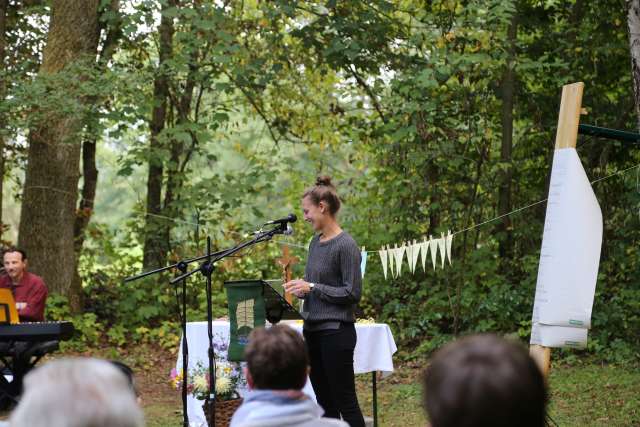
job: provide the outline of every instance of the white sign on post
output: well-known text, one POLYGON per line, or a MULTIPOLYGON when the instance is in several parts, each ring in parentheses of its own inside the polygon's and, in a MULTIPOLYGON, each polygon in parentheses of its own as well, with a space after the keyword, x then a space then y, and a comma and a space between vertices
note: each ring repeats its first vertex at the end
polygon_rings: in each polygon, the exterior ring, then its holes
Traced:
POLYGON ((554 155, 536 288, 532 322, 531 343, 549 347, 586 347, 587 332, 591 325, 591 316, 598 271, 603 230, 602 215, 599 205, 575 148, 556 149, 554 155))

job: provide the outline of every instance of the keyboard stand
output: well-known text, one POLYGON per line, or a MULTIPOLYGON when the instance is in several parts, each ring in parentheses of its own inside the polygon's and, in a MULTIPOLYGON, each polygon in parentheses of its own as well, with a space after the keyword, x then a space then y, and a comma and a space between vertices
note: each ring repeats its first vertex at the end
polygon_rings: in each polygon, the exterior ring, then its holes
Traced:
POLYGON ((59 341, 53 341, 33 342, 17 341, 0 343, 0 360, 8 370, 10 370, 13 377, 11 381, 7 380, 4 375, 0 375, 0 408, 8 409, 16 405, 22 390, 24 377, 40 360, 45 355, 59 349, 59 341))

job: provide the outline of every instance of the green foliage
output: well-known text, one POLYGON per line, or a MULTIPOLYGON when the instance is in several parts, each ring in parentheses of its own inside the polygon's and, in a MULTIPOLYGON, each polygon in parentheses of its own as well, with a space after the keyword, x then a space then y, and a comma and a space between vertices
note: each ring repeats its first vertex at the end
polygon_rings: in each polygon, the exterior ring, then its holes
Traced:
MULTIPOLYGON (((82 63, 54 78, 31 79, 37 59, 15 43, 14 82, 0 111, 8 114, 12 134, 19 134, 38 118, 38 102, 84 116, 83 134, 101 137, 97 205, 79 263, 87 312, 73 317, 59 298, 50 300, 50 317, 73 319, 79 332, 74 345, 91 345, 102 339, 117 347, 133 342, 153 342, 169 348, 178 342, 178 288, 168 285, 168 274, 125 284, 122 279, 141 271, 146 224, 157 223, 172 261, 203 253, 207 234, 217 250, 243 239, 266 219, 299 210, 300 196, 320 172, 332 175, 344 202, 340 222, 367 250, 452 230, 455 234, 453 265, 395 279, 384 280, 376 254, 370 254, 360 312, 390 324, 401 349, 410 357, 420 357, 460 334, 492 331, 528 339, 545 209, 542 203, 511 216, 508 230, 499 229, 497 221, 474 227, 497 215, 500 184, 510 175, 512 209, 546 199, 561 85, 584 80, 588 123, 633 130, 635 124, 624 1, 541 1, 522 0, 317 2, 305 1, 183 2, 180 8, 160 8, 167 3, 143 0, 115 16, 110 11, 102 17, 107 25, 122 24, 122 44, 104 72, 82 63), (505 70, 515 69, 512 160, 501 161, 505 70), (156 146, 150 147, 149 124, 154 106, 154 78, 167 76, 169 111, 156 146), (150 217, 144 201, 148 164, 162 165, 163 203, 160 217, 150 217), (161 13, 174 23, 171 55, 160 65, 158 23, 161 13), (104 101, 100 106, 70 104, 64 90, 104 101), (514 245, 502 258, 498 250, 510 238, 514 245), (508 39, 508 30, 514 22, 518 27, 513 45, 508 39)), ((604 215, 604 240, 588 350, 561 353, 568 359, 588 353, 615 363, 636 358, 640 352, 640 257, 638 253, 640 192, 631 172, 593 185, 604 215)), ((213 297, 215 316, 225 315, 224 279, 279 278, 279 246, 263 245, 216 266, 213 297)), ((592 180, 636 165, 640 160, 636 147, 580 137, 578 152, 592 180)), ((206 297, 202 278, 197 274, 187 283, 188 320, 203 320, 206 297)), ((47 32, 33 21, 19 23, 35 52, 47 32)), ((312 230, 297 224, 294 242, 306 246, 312 230)), ((12 144, 11 168, 21 168, 19 144, 12 144)), ((305 250, 294 249, 304 262, 305 250)), ((293 275, 303 275, 303 262, 293 275)))
POLYGON ((104 326, 98 319, 95 313, 84 313, 76 315, 72 315, 69 309, 67 298, 57 295, 51 295, 47 300, 46 315, 48 320, 53 321, 71 321, 76 329, 72 340, 61 342, 61 348, 63 351, 67 350, 82 351, 89 347, 95 347, 100 344, 101 339, 104 326))
MULTIPOLYGON (((80 260, 80 272, 84 279, 85 312, 77 315, 71 313, 65 296, 53 295, 48 298, 47 317, 51 320, 68 320, 73 322, 76 330, 73 340, 65 345, 69 348, 80 351, 92 346, 105 345, 122 348, 135 343, 153 343, 167 349, 177 349, 180 335, 179 327, 181 292, 180 285, 169 285, 170 276, 164 274, 151 276, 134 282, 124 283, 124 278, 138 273, 141 266, 141 250, 138 244, 131 244, 135 239, 135 232, 124 236, 129 244, 119 241, 107 228, 93 225, 91 229, 92 243, 84 252, 80 260)), ((223 281, 246 278, 278 277, 278 267, 270 261, 278 256, 278 246, 257 248, 252 257, 235 258, 220 264, 214 273, 213 302, 214 314, 216 318, 227 314, 226 296, 221 287, 223 281)), ((204 279, 201 274, 196 274, 187 284, 187 320, 192 321, 206 319, 206 296, 204 279)), ((192 250, 197 251, 198 247, 186 242, 185 246, 176 248, 180 252, 192 250)), ((194 263, 189 268, 197 268, 200 264, 194 263)), ((124 229, 117 234, 122 237, 124 229)))

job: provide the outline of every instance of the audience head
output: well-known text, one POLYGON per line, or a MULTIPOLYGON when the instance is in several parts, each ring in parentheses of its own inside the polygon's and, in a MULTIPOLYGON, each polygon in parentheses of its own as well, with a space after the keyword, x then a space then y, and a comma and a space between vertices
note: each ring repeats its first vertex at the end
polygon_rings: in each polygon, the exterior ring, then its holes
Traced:
POLYGON ((23 395, 18 405, 9 418, 10 427, 142 427, 144 423, 143 414, 136 402, 136 398, 125 375, 110 362, 94 359, 56 359, 34 370, 25 377, 23 395))
POLYGON ((275 325, 268 328, 257 328, 250 334, 249 343, 245 350, 245 356, 247 363, 247 380, 251 388, 256 389, 287 390, 299 390, 303 388, 307 380, 309 361, 305 345, 301 335, 286 325, 275 325))
POLYGON ((460 339, 447 345, 436 353, 424 376, 425 400, 424 404, 433 427, 504 427, 508 426, 533 427, 543 427, 545 422, 545 409, 547 397, 544 380, 540 370, 524 348, 519 344, 507 341, 494 335, 477 335, 460 339))

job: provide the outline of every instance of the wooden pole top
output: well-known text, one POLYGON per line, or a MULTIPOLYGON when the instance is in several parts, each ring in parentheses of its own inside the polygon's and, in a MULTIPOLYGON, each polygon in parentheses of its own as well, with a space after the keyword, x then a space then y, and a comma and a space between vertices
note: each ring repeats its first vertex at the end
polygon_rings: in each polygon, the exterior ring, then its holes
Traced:
POLYGON ((582 108, 581 107, 584 85, 583 81, 563 86, 562 95, 559 113, 558 125, 555 142, 555 149, 575 148, 576 146, 580 116, 582 108))

